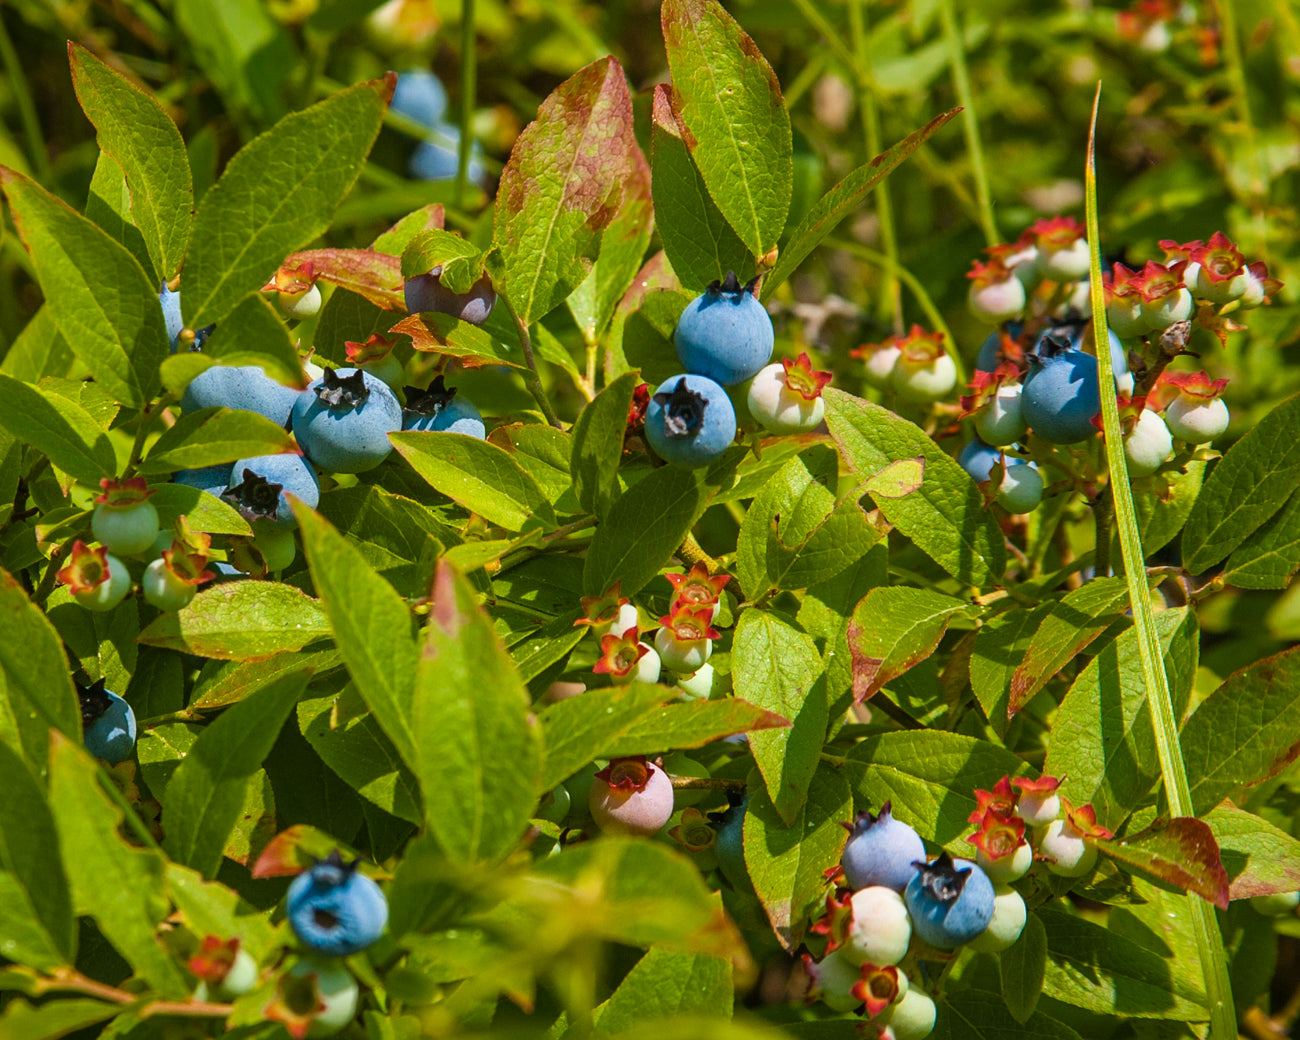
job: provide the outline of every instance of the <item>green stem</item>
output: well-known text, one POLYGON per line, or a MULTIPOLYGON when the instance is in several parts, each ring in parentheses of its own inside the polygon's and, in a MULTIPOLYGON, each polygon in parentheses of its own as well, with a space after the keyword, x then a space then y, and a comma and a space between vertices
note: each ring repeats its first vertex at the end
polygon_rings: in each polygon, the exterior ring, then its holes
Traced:
POLYGON ((954 89, 962 109, 963 129, 975 184, 982 230, 989 245, 997 244, 1000 240, 995 218, 977 117, 962 38, 959 32, 951 0, 940 0, 939 9, 944 35, 949 45, 954 89))
POLYGON ((140 414, 127 465, 123 473, 123 479, 131 477, 141 462, 144 443, 155 420, 173 401, 171 394, 166 394, 157 401, 145 405, 140 414))
MULTIPOLYGON (((1110 352, 1100 348, 1097 353, 1100 385, 1108 390, 1101 395, 1105 443, 1110 475, 1110 487, 1145 682, 1166 796, 1172 817, 1194 817, 1194 807, 1178 739, 1178 729, 1150 601, 1141 540, 1123 446, 1110 352)), ((1199 897, 1187 895, 1209 1003, 1211 1035, 1216 1040, 1232 1040, 1237 1036, 1236 1019, 1222 938, 1209 904, 1199 897)), ((1100 239, 1095 162, 1095 134, 1102 85, 1098 82, 1092 113, 1085 170, 1085 195, 1088 237, 1091 253, 1091 286, 1094 340, 1098 343, 1106 342, 1105 303, 1100 253, 1100 239)))
POLYGON ((827 238, 827 245, 853 254, 870 263, 882 266, 893 265, 893 272, 901 283, 911 291, 932 327, 943 334, 945 349, 955 364, 959 384, 964 385, 967 378, 963 361, 957 348, 955 340, 941 313, 919 279, 905 267, 885 254, 853 241, 837 238, 827 238))
POLYGON ((38 116, 26 76, 20 64, 11 39, 4 25, 4 20, 0 16, 0 62, 4 66, 26 139, 32 170, 38 181, 51 189, 54 185, 54 178, 38 116))
POLYGON ((461 97, 460 132, 457 174, 455 184, 456 207, 463 207, 473 140, 472 135, 472 122, 476 101, 476 37, 475 0, 462 0, 461 29, 461 97))
MULTIPOLYGON (((880 119, 871 76, 871 60, 866 31, 863 0, 852 0, 849 9, 850 32, 854 48, 858 99, 868 158, 881 153, 880 119)), ((881 245, 889 263, 884 272, 885 278, 880 297, 880 316, 890 319, 898 336, 904 332, 901 302, 901 290, 897 273, 899 267, 897 238, 889 179, 885 178, 876 185, 876 210, 880 225, 881 245)))
POLYGON ((517 337, 525 357, 529 372, 525 377, 525 381, 531 393, 549 424, 562 431, 563 426, 542 385, 535 359, 527 323, 516 313, 508 296, 500 294, 500 298, 504 304, 514 323, 517 337))
POLYGON ((1266 231, 1261 203, 1267 191, 1266 178, 1262 157, 1257 144, 1255 127, 1251 112, 1246 74, 1242 60, 1234 0, 1218 0, 1214 5, 1218 12, 1223 44, 1222 51, 1242 129, 1243 141, 1254 179, 1250 189, 1248 202, 1258 221, 1258 230, 1262 237, 1266 231))

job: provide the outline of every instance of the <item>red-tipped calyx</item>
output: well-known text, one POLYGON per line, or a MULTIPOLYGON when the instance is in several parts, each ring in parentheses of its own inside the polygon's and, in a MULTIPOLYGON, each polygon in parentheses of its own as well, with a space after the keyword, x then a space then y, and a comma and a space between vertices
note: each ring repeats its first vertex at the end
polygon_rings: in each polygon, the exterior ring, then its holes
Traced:
POLYGON ((974 792, 978 807, 968 816, 968 822, 978 825, 983 820, 985 813, 991 810, 1003 816, 1009 817, 1014 814, 1016 801, 1009 776, 1004 775, 994 786, 992 791, 977 788, 974 792))
POLYGON ((796 360, 782 359, 783 377, 786 389, 804 401, 811 402, 821 397, 823 390, 833 379, 831 371, 815 371, 810 358, 806 352, 802 352, 796 360))
POLYGON ((1006 816, 991 809, 987 811, 979 822, 979 829, 966 840, 993 861, 1013 856, 1018 849, 1025 844, 1025 821, 1016 816, 1006 816))
POLYGON ((68 586, 74 595, 91 592, 110 579, 111 575, 108 561, 108 551, 106 547, 91 548, 78 539, 74 545, 67 564, 57 572, 56 577, 59 582, 68 586))
POLYGON ((611 633, 601 637, 601 657, 593 667, 593 673, 608 674, 618 678, 626 677, 636 669, 639 661, 649 651, 648 647, 638 641, 638 629, 634 626, 619 635, 611 633))
POLYGON ((660 618, 659 624, 670 631, 674 639, 680 642, 690 642, 708 639, 719 639, 720 633, 712 627, 712 604, 695 605, 679 601, 673 608, 671 613, 660 618))
POLYGON ((625 793, 639 792, 644 790, 655 772, 655 767, 648 762, 643 755, 612 759, 607 767, 594 775, 610 788, 625 793))

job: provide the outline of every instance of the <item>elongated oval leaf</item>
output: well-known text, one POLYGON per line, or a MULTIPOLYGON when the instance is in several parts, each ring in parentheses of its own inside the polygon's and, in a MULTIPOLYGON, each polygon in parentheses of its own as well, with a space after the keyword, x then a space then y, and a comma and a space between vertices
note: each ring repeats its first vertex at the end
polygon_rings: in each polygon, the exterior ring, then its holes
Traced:
POLYGON ((229 162, 220 180, 204 194, 193 225, 193 239, 203 245, 189 257, 184 273, 182 303, 187 327, 198 328, 224 318, 243 297, 263 286, 287 255, 305 246, 329 227, 335 208, 354 184, 377 133, 397 77, 390 73, 387 77, 351 87, 303 111, 289 115, 240 150, 229 162))
POLYGON ((583 509, 604 518, 618 492, 617 468, 622 452, 623 435, 634 390, 639 381, 635 373, 626 373, 605 387, 580 413, 574 426, 570 465, 575 493, 583 509))
POLYGON ((273 581, 238 580, 202 590, 182 611, 163 613, 141 632, 139 642, 217 659, 254 660, 298 649, 317 639, 329 636, 331 631, 317 603, 295 588, 273 581))
POLYGON ((8 201, 15 225, 29 253, 56 327, 78 358, 91 370, 97 381, 123 405, 139 408, 153 397, 160 385, 158 366, 167 355, 168 343, 156 286, 128 250, 87 219, 23 175, 0 166, 0 187, 8 201))
POLYGON ((777 243, 789 211, 793 182, 793 150, 789 118, 775 73, 752 40, 716 0, 665 0, 661 8, 662 29, 674 88, 679 99, 679 119, 684 139, 710 195, 737 235, 755 257, 761 257, 777 243))
POLYGON ((1181 545, 1184 568, 1196 575, 1229 556, 1279 509, 1300 485, 1300 394, 1277 406, 1231 448, 1211 471, 1184 527, 1181 545))
POLYGON ((193 205, 192 177, 188 157, 178 129, 156 100, 71 40, 67 47, 74 88, 81 106, 97 129, 99 146, 116 160, 122 171, 131 195, 131 214, 153 262, 155 276, 165 280, 176 274, 188 243, 193 205))
POLYGON ((298 504, 295 510, 310 571, 338 648, 362 698, 407 764, 415 763, 415 742, 411 727, 411 709, 417 653, 407 606, 388 583, 370 568, 357 548, 314 512, 298 504))
POLYGON ((415 769, 424 796, 427 827, 448 857, 467 862, 498 859, 515 846, 541 793, 542 749, 540 725, 531 716, 527 692, 486 616, 477 609, 470 586, 443 560, 436 573, 427 635, 417 671, 412 723, 415 740, 415 769))
POLYGON ((901 498, 881 497, 875 500, 880 512, 898 529, 953 576, 965 583, 986 585, 998 582, 1006 569, 1006 544, 993 514, 986 509, 980 493, 968 475, 919 428, 887 410, 831 387, 825 391, 827 425, 848 465, 865 480, 897 460, 924 457, 924 479, 919 489, 901 498))
POLYGON ((204 728, 169 780, 163 801, 162 821, 165 847, 172 860, 195 869, 210 879, 215 875, 228 839, 242 811, 249 784, 257 774, 307 683, 308 672, 300 670, 278 679, 230 708, 204 728))
POLYGON ((297 445, 283 427, 254 412, 220 408, 199 410, 185 414, 156 441, 139 470, 146 474, 171 473, 181 469, 195 469, 264 455, 294 452, 297 445))
POLYGON ((520 531, 532 521, 546 529, 553 529, 557 523, 552 505, 535 479, 506 452, 495 444, 463 434, 413 431, 393 434, 389 437, 395 448, 430 485, 469 510, 510 531, 520 531))
POLYGON ((852 662, 854 699, 860 701, 871 697, 890 681, 930 655, 955 617, 977 615, 980 608, 956 599, 926 590, 901 587, 872 589, 855 608, 847 630, 852 662))
POLYGON ((101 478, 115 475, 117 466, 116 455, 107 436, 89 413, 77 403, 59 394, 45 392, 40 389, 0 373, 0 398, 5 404, 0 410, 0 422, 13 436, 43 452, 55 466, 77 479, 96 486, 101 478))
POLYGON ((629 171, 629 157, 634 146, 631 100, 621 65, 611 56, 589 64, 559 86, 541 106, 536 120, 518 137, 501 179, 496 205, 494 245, 501 250, 504 267, 499 283, 520 319, 529 324, 553 310, 586 278, 617 203, 616 190, 629 171))

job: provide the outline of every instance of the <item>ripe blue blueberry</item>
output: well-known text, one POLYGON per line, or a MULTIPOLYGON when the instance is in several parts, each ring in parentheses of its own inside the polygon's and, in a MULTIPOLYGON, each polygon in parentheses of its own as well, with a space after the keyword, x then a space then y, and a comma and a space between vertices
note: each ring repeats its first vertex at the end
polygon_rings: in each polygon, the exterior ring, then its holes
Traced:
POLYGON ((289 888, 286 899, 289 922, 300 942, 313 952, 330 956, 347 956, 372 945, 383 932, 388 918, 388 908, 385 896, 374 881, 357 870, 358 862, 345 865, 336 849, 325 860, 319 860, 309 869, 296 877, 289 888))
POLYGON ((945 851, 932 863, 918 862, 916 873, 905 890, 904 897, 916 933, 929 944, 941 949, 951 949, 970 941, 983 932, 991 920, 995 905, 995 892, 991 881, 973 861, 962 859, 953 860, 945 851))
POLYGON ((249 522, 264 520, 283 528, 292 529, 298 526, 287 497, 292 494, 313 510, 319 503, 319 484, 315 473, 309 463, 299 455, 288 453, 253 457, 237 461, 229 472, 227 487, 220 497, 237 509, 242 517, 249 522))
POLYGON ((990 479, 993 469, 997 464, 1002 453, 999 448, 989 445, 976 436, 962 449, 957 458, 957 462, 971 477, 978 484, 990 479))
POLYGON ((1074 444, 1088 439, 1098 432, 1091 422, 1101 409, 1097 359, 1072 345, 1063 337, 1044 337, 1036 354, 1030 355, 1030 366, 1022 394, 1023 415, 1031 430, 1041 438, 1055 444, 1074 444))
POLYGON ((701 375, 687 374, 668 378, 653 394, 646 411, 645 434, 653 450, 666 461, 688 467, 705 466, 724 453, 733 441, 737 431, 734 408, 725 390, 716 381, 701 375))
POLYGON ((216 364, 198 375, 186 387, 181 404, 182 412, 191 412, 202 408, 221 407, 254 412, 281 426, 285 426, 300 391, 286 386, 269 377, 260 366, 254 365, 230 367, 216 364))
MULTIPOLYGON (((1005 472, 1002 476, 996 500, 1011 513, 1024 513, 1036 508, 1042 498, 1043 482, 1035 463, 1006 455, 1005 472)), ((998 477, 996 470, 1003 455, 1001 449, 987 444, 978 437, 971 440, 958 455, 957 462, 978 485, 998 477)))
POLYGON ((172 292, 164 282, 159 293, 159 300, 172 353, 177 352, 180 333, 184 328, 179 291, 172 292))
POLYGON ((724 386, 737 384, 753 377, 769 362, 774 347, 774 332, 770 316, 753 293, 754 282, 742 287, 733 271, 728 273, 726 281, 712 283, 704 293, 688 304, 678 321, 673 338, 679 360, 688 372, 707 377, 724 386))
POLYGON ((325 371, 322 377, 312 381, 299 396, 292 410, 292 428, 301 446, 313 463, 326 472, 362 473, 378 466, 392 450, 388 435, 402 428, 402 407, 388 386, 374 376, 354 368, 325 371))
MULTIPOLYGON (((430 133, 415 147, 408 164, 409 175, 415 179, 436 182, 454 180, 458 172, 461 134, 459 126, 443 123, 430 127, 430 133)), ((488 181, 487 171, 482 162, 482 150, 477 141, 472 141, 466 178, 473 184, 484 185, 488 181)))
POLYGON ((466 293, 457 294, 442 286, 440 279, 441 267, 436 267, 428 273, 414 276, 406 280, 404 287, 404 301, 408 313, 436 312, 448 314, 475 325, 482 325, 494 308, 497 296, 491 281, 485 272, 466 293))
POLYGON ((137 732, 136 718, 130 705, 116 693, 106 690, 104 680, 100 679, 88 687, 77 686, 85 745, 94 757, 115 765, 127 759, 131 754, 135 744, 137 732))
POLYGON ((448 100, 446 91, 440 79, 429 70, 413 69, 399 75, 390 104, 391 110, 425 126, 431 128, 441 123, 447 112, 448 100))
POLYGON ((1014 340, 1019 337, 1023 329, 1023 324, 1017 320, 1004 325, 1005 333, 1001 330, 996 330, 988 335, 980 346, 974 367, 976 372, 993 372, 1005 359, 1002 353, 1004 335, 1014 340))
POLYGON ((485 439, 485 425, 476 407, 462 396, 458 396, 456 388, 446 388, 443 377, 439 375, 426 391, 409 385, 404 388, 406 404, 403 410, 403 431, 442 431, 465 434, 480 439, 485 439))
POLYGON ((849 885, 854 891, 873 886, 881 886, 902 892, 916 872, 914 862, 925 858, 924 846, 918 833, 909 825, 892 817, 892 804, 886 800, 877 815, 865 810, 857 814, 840 861, 849 885))

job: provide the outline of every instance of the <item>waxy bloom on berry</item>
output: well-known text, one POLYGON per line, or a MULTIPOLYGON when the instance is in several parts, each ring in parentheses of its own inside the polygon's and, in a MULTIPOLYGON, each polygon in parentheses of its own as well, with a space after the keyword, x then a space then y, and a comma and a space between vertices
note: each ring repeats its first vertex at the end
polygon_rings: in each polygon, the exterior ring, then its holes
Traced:
POLYGON ((1060 814, 1060 801, 1057 791, 1063 779, 1046 775, 1038 779, 1020 778, 1011 779, 1010 783, 1019 793, 1015 809, 1016 814, 1030 826, 1048 823, 1060 814))

